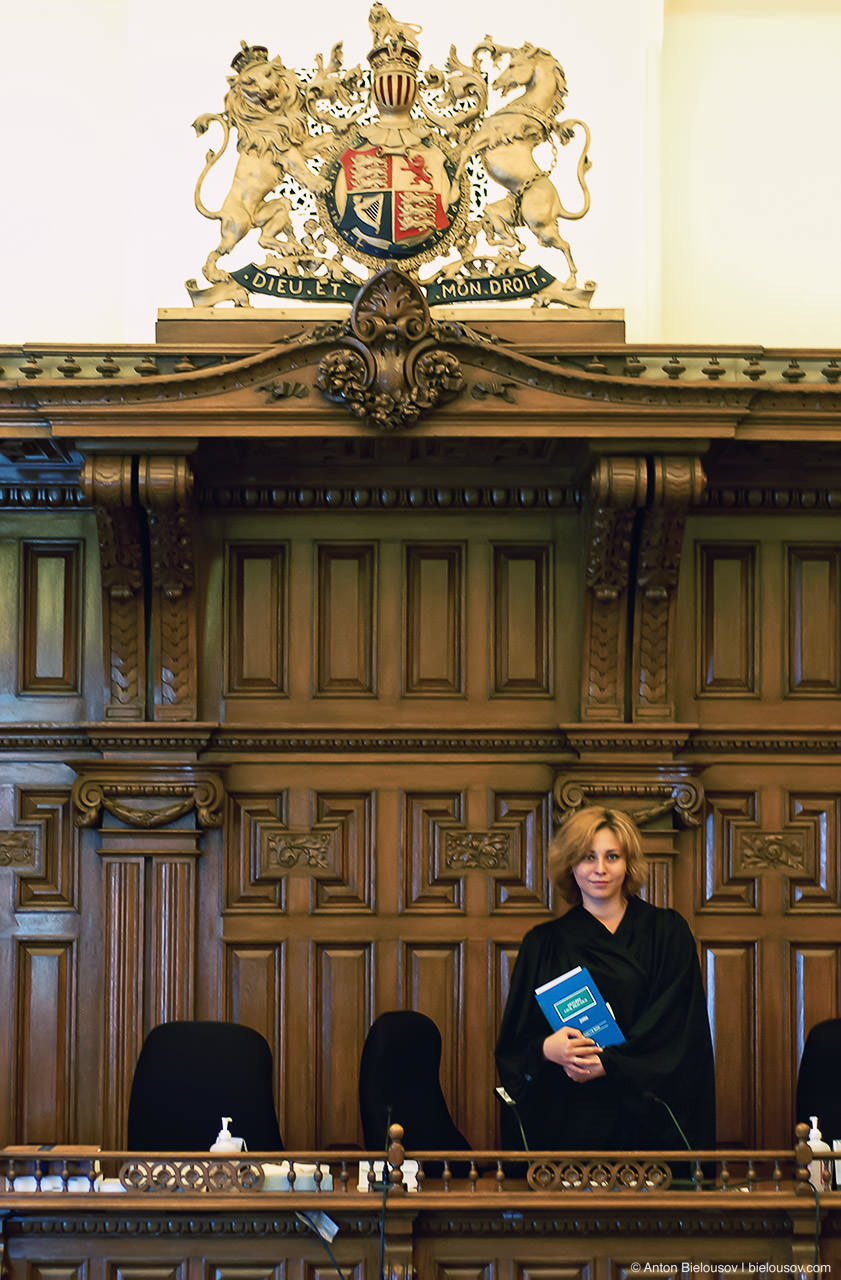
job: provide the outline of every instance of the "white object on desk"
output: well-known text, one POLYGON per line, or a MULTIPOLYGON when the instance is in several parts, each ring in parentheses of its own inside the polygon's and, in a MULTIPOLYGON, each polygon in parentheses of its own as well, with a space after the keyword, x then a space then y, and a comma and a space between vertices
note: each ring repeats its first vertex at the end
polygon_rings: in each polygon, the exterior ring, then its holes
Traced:
POLYGON ((231 1154, 243 1152, 244 1147, 244 1139, 240 1137, 234 1137, 231 1133, 229 1127, 232 1118, 222 1116, 222 1126, 215 1141, 210 1148, 210 1152, 231 1154))

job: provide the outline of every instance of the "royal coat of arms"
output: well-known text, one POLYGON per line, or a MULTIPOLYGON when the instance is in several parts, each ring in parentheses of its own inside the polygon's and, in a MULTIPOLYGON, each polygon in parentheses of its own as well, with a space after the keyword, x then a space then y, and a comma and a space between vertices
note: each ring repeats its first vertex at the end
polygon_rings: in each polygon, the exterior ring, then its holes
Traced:
POLYGON ((563 68, 550 52, 531 44, 504 47, 485 35, 466 65, 451 45, 444 67, 420 72, 419 26, 395 20, 379 1, 368 14, 373 43, 367 69, 343 67, 343 44, 335 44, 327 57, 318 53, 311 72, 293 71, 264 46, 243 44, 234 61, 222 112, 200 116, 193 125, 200 135, 217 123, 224 137, 219 151, 210 150, 196 188, 196 207, 205 217, 220 222, 220 239, 203 266, 206 288, 191 279, 186 286, 195 305, 249 304, 251 293, 321 301, 352 300, 374 273, 393 264, 422 286, 429 304, 532 297, 535 305, 589 306, 596 285, 590 280, 579 286, 572 251, 560 230, 562 220, 577 220, 588 212, 589 129, 583 121, 563 116, 567 89, 563 68), (207 209, 201 195, 205 176, 224 154, 232 133, 236 135, 237 161, 232 183, 218 210, 207 209), (577 139, 578 209, 567 210, 552 177, 560 150, 577 139), (231 271, 220 263, 250 233, 255 231, 265 259, 231 271), (564 279, 527 262, 528 238, 562 256, 564 279))

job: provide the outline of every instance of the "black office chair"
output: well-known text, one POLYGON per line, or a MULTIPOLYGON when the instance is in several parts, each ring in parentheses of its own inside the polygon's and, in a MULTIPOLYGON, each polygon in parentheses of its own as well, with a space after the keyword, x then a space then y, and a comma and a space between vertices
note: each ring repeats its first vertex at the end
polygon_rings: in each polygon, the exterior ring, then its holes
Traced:
POLYGON ((841 1018, 833 1018, 815 1024, 808 1033, 798 1071, 796 1094, 796 1122, 808 1123, 810 1116, 816 1115, 824 1139, 830 1141, 834 1138, 841 1138, 841 1097, 838 1086, 841 1075, 841 1018))
POLYGON ((265 1038, 252 1028, 233 1023, 209 1021, 174 1021, 154 1027, 143 1044, 134 1073, 128 1109, 127 1149, 132 1151, 195 1152, 208 1150, 219 1132, 222 1116, 231 1116, 230 1133, 245 1140, 248 1151, 278 1151, 283 1149, 274 1101, 272 1055, 265 1038))
POLYGON ((434 1021, 422 1013, 410 1010, 384 1012, 373 1023, 366 1038, 360 1062, 359 1098, 366 1149, 373 1151, 384 1150, 388 1144, 388 1126, 398 1122, 404 1129, 403 1145, 409 1151, 458 1151, 470 1149, 470 1144, 453 1122, 441 1088, 439 1075, 442 1046, 441 1034, 434 1021))

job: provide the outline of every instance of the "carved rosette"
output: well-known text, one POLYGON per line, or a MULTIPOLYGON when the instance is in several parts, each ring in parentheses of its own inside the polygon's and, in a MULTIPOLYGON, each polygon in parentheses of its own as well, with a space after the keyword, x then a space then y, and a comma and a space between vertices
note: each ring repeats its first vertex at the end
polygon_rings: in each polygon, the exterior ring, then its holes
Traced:
POLYGON ((651 495, 642 522, 636 579, 633 708, 634 719, 655 718, 662 721, 673 719, 674 712, 670 696, 671 685, 670 658, 673 607, 679 572, 684 529, 690 506, 700 502, 707 484, 701 461, 696 458, 654 458, 651 463, 651 495))
POLYGON ((85 460, 81 476, 81 487, 85 499, 93 505, 97 521, 103 600, 103 628, 108 699, 105 709, 106 719, 145 719, 145 626, 143 593, 142 550, 139 516, 133 495, 132 479, 133 459, 128 456, 92 456, 85 460))
POLYGON ((435 345, 436 327, 431 321, 426 300, 417 283, 390 267, 374 276, 358 293, 341 346, 324 356, 318 368, 317 385, 328 400, 338 403, 379 430, 390 431, 411 425, 422 415, 458 395, 465 385, 459 361, 453 354, 435 345))
POLYGON ((624 714, 624 670, 627 635, 627 591, 630 573, 634 525, 638 510, 645 504, 647 489, 647 466, 644 458, 606 458, 598 459, 590 478, 590 530, 585 577, 587 592, 585 603, 582 695, 582 719, 621 720, 624 714))

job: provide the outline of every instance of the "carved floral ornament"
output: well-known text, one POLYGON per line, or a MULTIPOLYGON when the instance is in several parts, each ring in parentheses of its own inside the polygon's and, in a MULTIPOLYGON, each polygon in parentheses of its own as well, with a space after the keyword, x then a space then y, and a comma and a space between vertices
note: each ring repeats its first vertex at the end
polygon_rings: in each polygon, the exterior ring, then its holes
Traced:
POLYGON ((437 346, 425 298, 416 284, 400 273, 387 268, 361 290, 353 306, 347 334, 338 346, 323 357, 318 368, 317 385, 330 401, 341 404, 382 431, 410 425, 424 413, 459 394, 466 385, 457 356, 437 346))

